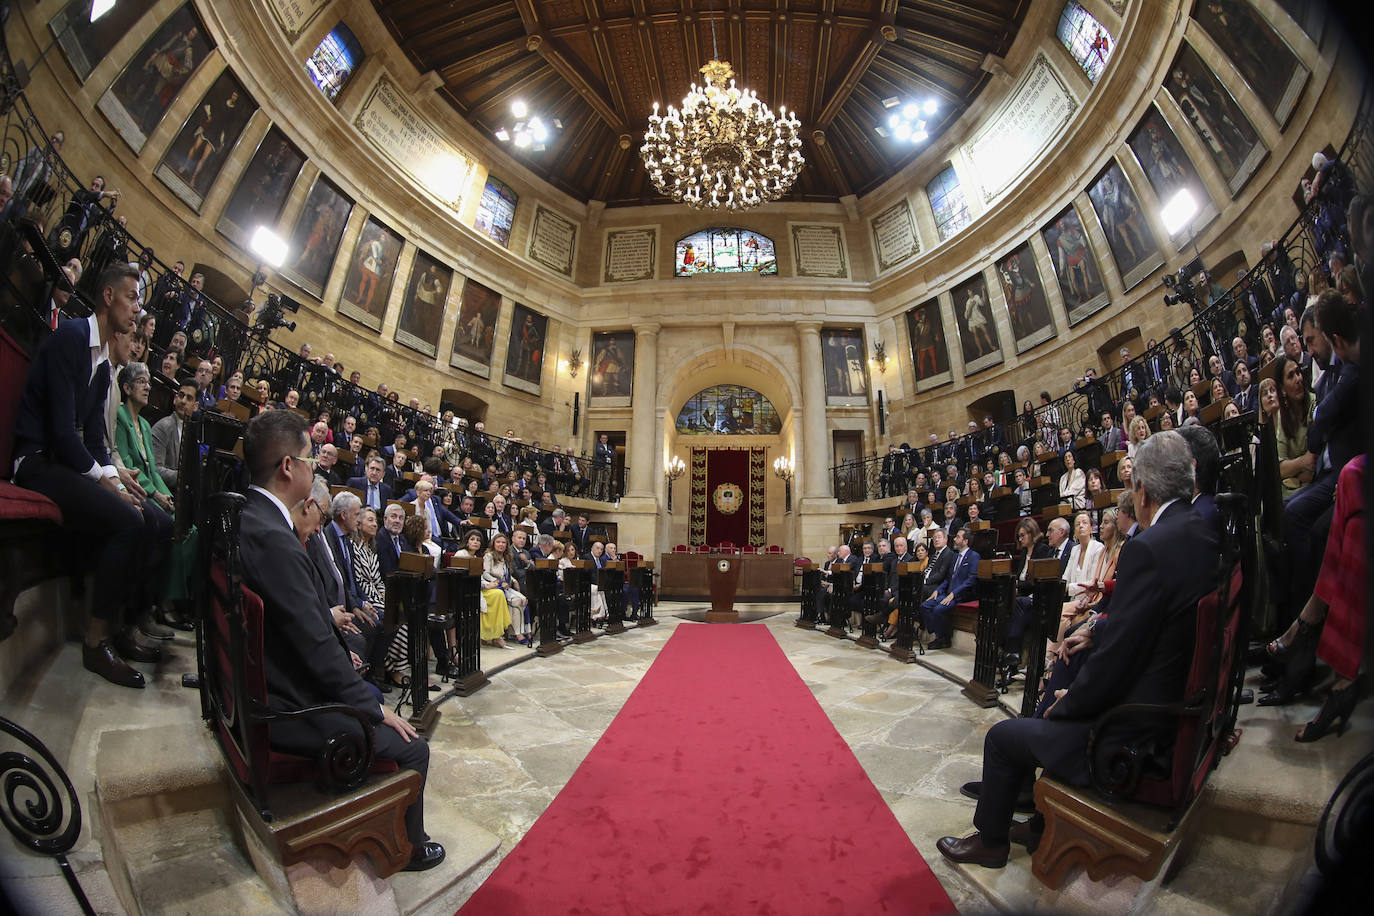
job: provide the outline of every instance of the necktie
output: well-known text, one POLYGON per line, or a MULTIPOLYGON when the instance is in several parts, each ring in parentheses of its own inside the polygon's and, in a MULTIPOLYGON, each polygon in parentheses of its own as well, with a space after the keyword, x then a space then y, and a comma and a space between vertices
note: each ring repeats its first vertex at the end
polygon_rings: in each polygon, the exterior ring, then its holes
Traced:
POLYGON ((392 538, 395 549, 398 557, 402 550, 401 548, 399 536, 393 534, 392 538))
POLYGON ((377 484, 369 484, 368 493, 368 504, 370 508, 379 509, 380 507, 377 488, 377 484))

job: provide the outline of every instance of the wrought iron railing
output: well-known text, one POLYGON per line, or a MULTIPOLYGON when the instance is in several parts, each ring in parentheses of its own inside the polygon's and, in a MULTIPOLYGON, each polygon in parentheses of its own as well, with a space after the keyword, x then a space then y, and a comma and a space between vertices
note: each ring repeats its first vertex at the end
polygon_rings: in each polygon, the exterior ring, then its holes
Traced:
MULTIPOLYGON (((1269 323, 1272 316, 1259 314, 1249 290, 1260 288, 1273 305, 1295 301, 1294 272, 1308 273, 1321 263, 1336 244, 1349 253, 1349 240, 1342 225, 1333 227, 1333 202, 1328 198, 1312 199, 1274 245, 1274 251, 1214 298, 1200 288, 1192 319, 1124 366, 1037 409, 1033 417, 1022 415, 1000 427, 1004 441, 1013 448, 1056 435, 1061 428, 1068 428, 1075 439, 1096 426, 1100 408, 1107 407, 1119 418, 1122 401, 1130 393, 1127 378, 1141 379, 1146 389, 1162 393, 1167 388, 1187 389, 1190 371, 1196 367, 1205 380, 1210 356, 1219 355, 1227 366, 1233 362, 1231 343, 1236 336, 1245 340, 1249 353, 1259 353, 1261 325, 1269 323)), ((980 431, 913 451, 904 460, 905 471, 899 476, 884 468, 885 455, 831 467, 833 494, 840 503, 901 499, 916 473, 931 466, 928 454, 933 447, 960 456, 968 455, 972 441, 985 442, 986 431, 980 431)), ((1374 95, 1364 94, 1354 122, 1338 154, 1339 166, 1347 170, 1352 191, 1368 194, 1374 191, 1374 95)), ((1295 312, 1301 313, 1304 302, 1297 302, 1295 312)))
MULTIPOLYGON (((379 445, 390 445, 398 433, 405 433, 409 444, 427 458, 436 444, 445 444, 449 462, 456 463, 465 455, 507 468, 549 472, 549 489, 559 494, 575 493, 608 502, 618 501, 629 472, 628 465, 598 470, 589 456, 577 456, 578 476, 562 471, 567 455, 489 433, 441 427, 440 418, 357 385, 324 366, 315 364, 273 341, 269 333, 254 329, 249 324, 251 301, 234 310, 195 290, 162 259, 117 221, 117 209, 98 204, 87 207, 86 222, 67 239, 61 234, 73 226, 63 218, 83 202, 76 195, 88 186, 70 169, 37 118, 15 74, 4 37, 0 33, 0 174, 13 176, 13 199, 2 216, 9 221, 33 220, 63 264, 70 257, 78 258, 84 269, 64 312, 73 315, 87 314, 102 268, 118 260, 141 265, 146 309, 158 318, 157 343, 164 345, 178 325, 188 334, 187 356, 223 360, 221 384, 237 369, 248 380, 268 380, 274 399, 283 400, 288 389, 299 391, 299 407, 315 417, 327 409, 337 427, 345 416, 355 416, 360 434, 375 428, 379 445), (556 460, 561 471, 552 474, 556 460)), ((30 305, 46 319, 49 304, 45 295, 30 305)))

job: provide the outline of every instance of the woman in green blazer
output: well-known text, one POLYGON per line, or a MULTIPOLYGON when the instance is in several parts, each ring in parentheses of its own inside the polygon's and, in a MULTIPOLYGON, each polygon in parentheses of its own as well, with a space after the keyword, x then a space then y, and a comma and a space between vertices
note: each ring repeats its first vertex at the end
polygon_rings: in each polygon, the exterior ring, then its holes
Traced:
MULTIPOLYGON (((134 362, 120 371, 118 378, 123 400, 118 412, 115 445, 125 467, 136 472, 138 481, 150 498, 170 514, 174 512, 172 492, 158 472, 154 458, 152 434, 149 422, 141 415, 148 402, 151 385, 149 371, 145 364, 134 362)), ((168 578, 161 590, 160 598, 167 602, 189 599, 188 577, 193 567, 196 551, 196 536, 194 531, 181 543, 174 542, 168 556, 168 578)))

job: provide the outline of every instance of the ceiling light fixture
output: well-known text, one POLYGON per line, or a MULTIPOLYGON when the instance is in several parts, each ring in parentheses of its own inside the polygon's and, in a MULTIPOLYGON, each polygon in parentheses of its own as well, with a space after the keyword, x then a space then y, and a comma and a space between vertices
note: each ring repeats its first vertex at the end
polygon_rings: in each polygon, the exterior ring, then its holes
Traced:
POLYGON ((908 141, 914 144, 926 141, 929 137, 927 129, 927 118, 935 114, 938 109, 938 103, 933 99, 928 99, 921 103, 913 102, 901 103, 895 98, 883 99, 883 106, 890 109, 901 107, 888 118, 886 125, 875 126, 875 131, 884 138, 891 137, 904 142, 908 141))
POLYGON ((782 106, 776 115, 752 90, 736 88, 730 63, 719 59, 715 41, 715 25, 712 17, 713 59, 699 69, 705 83, 700 87, 693 82, 680 111, 670 104, 665 115, 658 115, 659 104, 655 101, 640 153, 653 183, 662 193, 693 208, 740 210, 781 198, 793 184, 805 162, 800 150, 799 121, 782 106))
POLYGON ((493 133, 497 140, 503 143, 511 143, 518 149, 538 152, 546 149, 546 144, 554 130, 561 130, 563 126, 559 119, 543 119, 538 116, 530 116, 527 104, 522 100, 515 100, 511 105, 511 114, 516 120, 513 127, 500 126, 493 133))

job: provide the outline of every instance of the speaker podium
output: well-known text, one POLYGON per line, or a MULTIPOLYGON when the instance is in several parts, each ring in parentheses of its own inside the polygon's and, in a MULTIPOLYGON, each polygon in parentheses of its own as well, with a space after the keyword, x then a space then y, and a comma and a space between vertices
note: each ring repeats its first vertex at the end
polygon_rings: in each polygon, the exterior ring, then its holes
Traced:
POLYGON ((706 623, 739 623, 739 613, 733 608, 740 578, 741 566, 739 558, 732 556, 722 556, 714 560, 708 572, 708 578, 711 603, 711 609, 706 615, 706 623))

